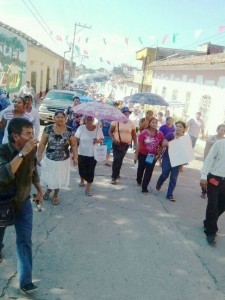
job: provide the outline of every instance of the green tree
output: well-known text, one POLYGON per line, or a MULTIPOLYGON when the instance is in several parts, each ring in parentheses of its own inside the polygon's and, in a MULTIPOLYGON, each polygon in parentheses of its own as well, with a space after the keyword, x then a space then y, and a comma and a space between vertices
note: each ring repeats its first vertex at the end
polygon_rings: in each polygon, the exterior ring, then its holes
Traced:
POLYGON ((4 54, 5 47, 7 43, 8 38, 5 34, 1 33, 0 34, 0 45, 2 54, 4 54))
POLYGON ((8 46, 10 47, 11 51, 10 50, 11 54, 10 52, 11 59, 16 58, 18 61, 20 52, 24 52, 24 47, 20 40, 16 37, 11 37, 13 38, 9 38, 9 44, 8 46))

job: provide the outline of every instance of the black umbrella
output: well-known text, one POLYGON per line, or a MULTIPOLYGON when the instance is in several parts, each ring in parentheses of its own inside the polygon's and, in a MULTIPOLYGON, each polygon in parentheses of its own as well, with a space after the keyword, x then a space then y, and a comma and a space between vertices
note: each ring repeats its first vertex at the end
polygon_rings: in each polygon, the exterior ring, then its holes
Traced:
POLYGON ((151 93, 147 93, 143 92, 141 93, 137 93, 130 96, 125 97, 124 100, 126 102, 134 103, 147 104, 152 105, 167 106, 169 105, 162 97, 156 94, 151 93))

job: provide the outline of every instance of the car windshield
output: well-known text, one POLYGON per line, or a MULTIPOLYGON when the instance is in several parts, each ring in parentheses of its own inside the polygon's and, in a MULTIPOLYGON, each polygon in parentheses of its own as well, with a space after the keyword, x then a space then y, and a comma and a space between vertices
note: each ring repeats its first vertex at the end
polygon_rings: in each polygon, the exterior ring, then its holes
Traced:
POLYGON ((85 95, 85 91, 83 90, 77 89, 73 89, 75 92, 83 96, 85 95))
POLYGON ((45 99, 50 100, 68 100, 73 101, 74 95, 75 94, 69 93, 53 92, 48 92, 45 98, 45 99))

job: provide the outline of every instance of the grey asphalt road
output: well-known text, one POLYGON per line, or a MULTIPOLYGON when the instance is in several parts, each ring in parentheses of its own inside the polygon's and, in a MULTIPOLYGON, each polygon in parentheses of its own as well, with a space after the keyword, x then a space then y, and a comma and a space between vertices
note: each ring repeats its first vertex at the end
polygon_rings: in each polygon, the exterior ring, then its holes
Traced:
POLYGON ((203 231, 202 222, 205 214, 206 200, 200 198, 199 175, 199 170, 202 164, 199 156, 185 168, 184 172, 180 174, 175 194, 177 201, 173 203, 165 199, 167 182, 160 192, 155 191, 155 184, 160 172, 160 167, 156 166, 151 183, 152 192, 148 195, 143 195, 135 180, 136 171, 132 161, 132 154, 128 153, 125 159, 119 184, 115 186, 110 184, 111 168, 98 163, 93 189, 94 197, 87 197, 84 193, 84 188, 78 186, 79 178, 76 167, 72 170, 70 188, 60 192, 61 204, 54 207, 50 201, 46 201, 42 212, 38 212, 34 205, 33 256, 33 274, 34 280, 39 285, 39 289, 32 297, 24 296, 18 290, 18 281, 16 271, 15 242, 14 227, 8 227, 5 240, 4 259, 0 267, 0 298, 5 299, 69 300, 195 300, 225 299, 225 282, 224 278, 225 262, 224 250, 225 246, 225 219, 223 215, 219 222, 219 230, 216 246, 212 247, 207 244, 203 231))

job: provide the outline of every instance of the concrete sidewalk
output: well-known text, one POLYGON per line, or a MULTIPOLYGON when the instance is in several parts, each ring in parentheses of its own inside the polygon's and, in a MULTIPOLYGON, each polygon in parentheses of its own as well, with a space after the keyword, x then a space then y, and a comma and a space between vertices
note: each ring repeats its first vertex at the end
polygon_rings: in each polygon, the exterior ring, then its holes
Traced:
POLYGON ((173 203, 165 199, 167 182, 160 192, 155 191, 155 185, 161 170, 157 165, 151 182, 152 192, 148 195, 143 195, 140 188, 136 184, 136 170, 132 161, 133 154, 128 153, 125 159, 119 184, 115 186, 110 184, 111 168, 98 163, 93 189, 94 197, 85 196, 83 187, 78 187, 79 177, 76 168, 72 170, 71 183, 70 189, 61 192, 61 202, 59 206, 53 206, 50 201, 46 201, 43 212, 34 211, 33 249, 34 253, 34 279, 41 288, 30 298, 21 294, 18 290, 18 281, 16 273, 15 242, 14 228, 7 228, 4 252, 4 260, 0 267, 0 298, 7 299, 70 300, 160 300, 225 299, 225 284, 224 277, 225 261, 224 257, 225 239, 225 219, 223 215, 219 222, 219 230, 216 247, 210 247, 206 242, 202 224, 205 214, 206 200, 200 198, 199 173, 202 164, 201 157, 197 156, 195 160, 186 167, 184 172, 180 174, 175 194, 177 201, 173 203))

